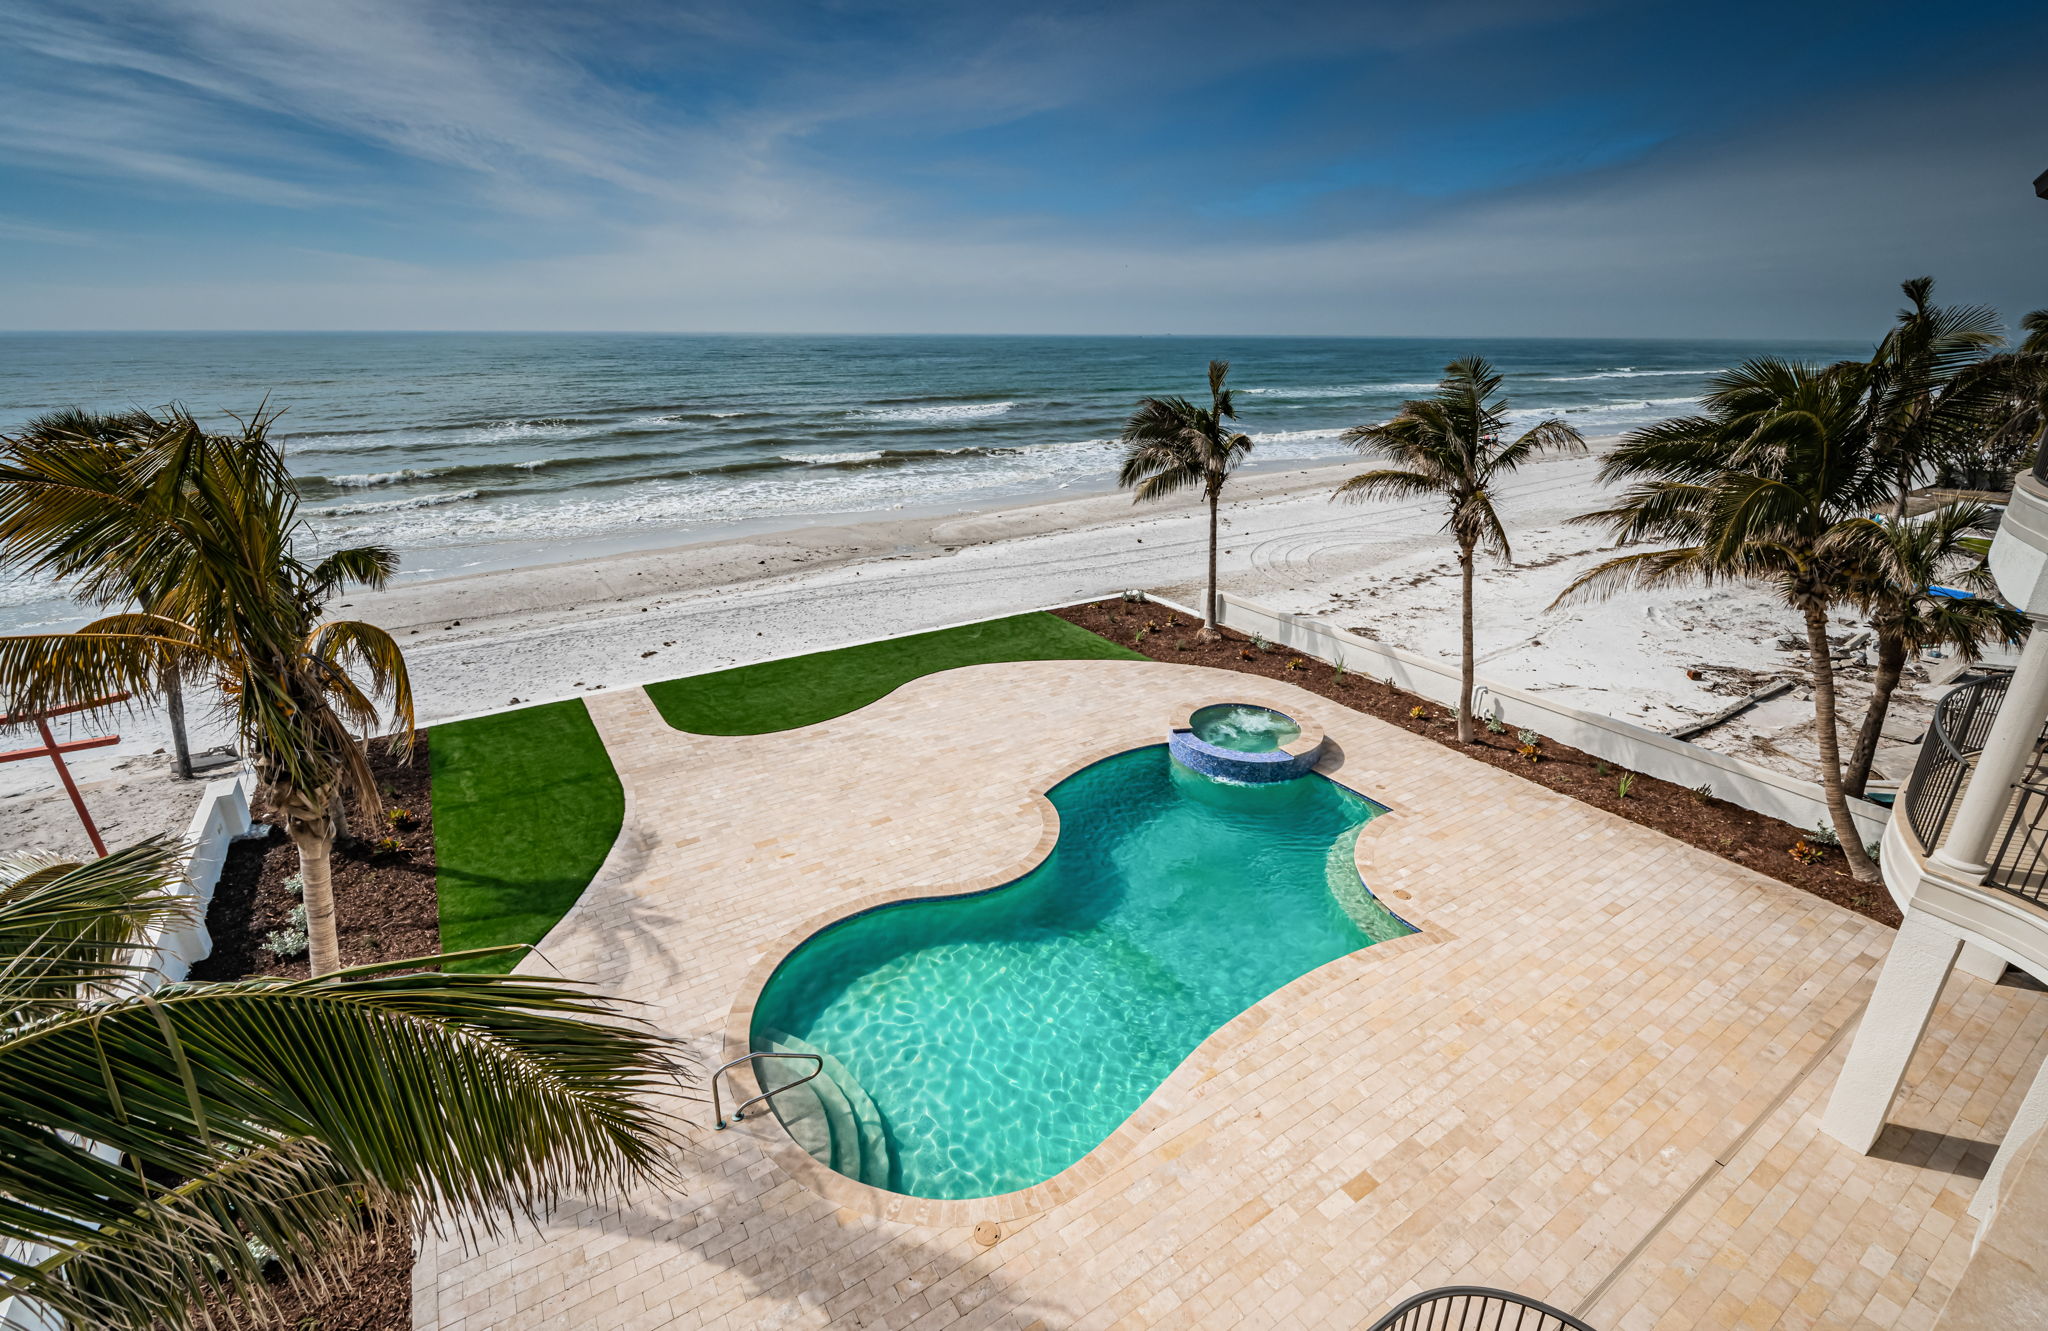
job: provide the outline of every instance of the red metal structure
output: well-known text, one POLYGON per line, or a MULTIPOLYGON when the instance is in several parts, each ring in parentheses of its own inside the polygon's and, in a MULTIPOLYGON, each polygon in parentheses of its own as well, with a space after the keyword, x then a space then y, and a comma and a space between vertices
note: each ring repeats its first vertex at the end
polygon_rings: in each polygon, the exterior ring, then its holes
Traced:
POLYGON ((0 753, 0 763, 24 760, 47 756, 53 763, 96 854, 104 858, 108 852, 64 759, 64 754, 108 746, 119 742, 119 734, 100 736, 58 743, 49 726, 49 720, 55 717, 104 708, 127 699, 130 695, 124 693, 56 708, 0 715, 0 728, 29 724, 36 725, 42 741, 41 746, 0 753))

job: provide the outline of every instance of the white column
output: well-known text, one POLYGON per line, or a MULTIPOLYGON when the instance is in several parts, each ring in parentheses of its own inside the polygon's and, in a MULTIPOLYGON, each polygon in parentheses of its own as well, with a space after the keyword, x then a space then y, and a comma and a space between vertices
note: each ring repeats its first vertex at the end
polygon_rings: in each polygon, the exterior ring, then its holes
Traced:
POLYGON ((1994 984, 2002 978, 2007 965, 2005 958, 1976 943, 1966 941, 1956 965, 1956 969, 1975 978, 1994 984))
POLYGON ((2048 720, 2048 634, 2038 622, 2029 634, 2000 709, 1959 804, 1948 835, 1932 856, 1946 870, 1969 881, 1981 880, 2011 800, 2012 787, 2020 779, 2048 720))
POLYGON ((2014 1153, 2048 1125, 2048 1063, 2044 1063, 2037 1073, 2002 1140, 1997 1152, 1968 1209, 1970 1215, 1982 1222, 1988 1219, 1996 1208, 2004 1174, 2014 1153))
POLYGON ((1822 1130, 1860 1152, 1868 1152, 1886 1123, 1886 1117, 1962 945, 1961 937, 1947 931, 1923 912, 1909 911, 1892 945, 1822 1118, 1822 1130))

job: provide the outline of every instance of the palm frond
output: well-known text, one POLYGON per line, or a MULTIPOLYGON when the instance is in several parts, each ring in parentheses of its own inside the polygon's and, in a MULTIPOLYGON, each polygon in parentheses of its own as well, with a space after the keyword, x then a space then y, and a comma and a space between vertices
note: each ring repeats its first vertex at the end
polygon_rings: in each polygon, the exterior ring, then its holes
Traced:
POLYGON ((149 973, 151 956, 130 957, 131 948, 153 927, 189 918, 191 901, 175 893, 184 871, 186 848, 160 836, 116 850, 103 858, 81 862, 48 853, 29 851, 0 855, 0 1029, 16 1025, 28 1014, 55 1004, 68 1004, 123 978, 149 973))
POLYGON ((495 1231, 505 1216, 539 1214, 571 1188, 616 1189, 667 1175, 671 1130, 652 1098, 673 1089, 683 1065, 669 1041, 620 1014, 582 988, 534 976, 340 974, 313 980, 178 986, 36 1020, 0 1035, 0 1074, 11 1089, 0 1111, 0 1237, 53 1248, 51 1262, 0 1266, 0 1297, 19 1294, 57 1306, 84 1299, 124 1314, 118 1325, 147 1325, 129 1313, 177 1307, 176 1290, 213 1291, 234 1278, 218 1269, 230 1231, 266 1225, 279 1252, 307 1256, 361 1200, 397 1199, 425 1223, 495 1231), (77 1146, 79 1140, 114 1148, 113 1159, 77 1146), (188 1180, 167 1193, 158 1178, 188 1180))

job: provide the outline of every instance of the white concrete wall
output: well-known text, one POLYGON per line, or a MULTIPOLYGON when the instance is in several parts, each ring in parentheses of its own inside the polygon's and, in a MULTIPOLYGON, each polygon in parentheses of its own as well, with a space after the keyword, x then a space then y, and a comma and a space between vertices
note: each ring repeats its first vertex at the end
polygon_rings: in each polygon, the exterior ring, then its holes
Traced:
MULTIPOLYGON (((1528 729, 1623 768, 1692 788, 1709 785, 1715 797, 1807 830, 1828 823, 1828 815, 1819 784, 1792 777, 1614 718, 1582 710, 1506 686, 1490 683, 1482 676, 1475 681, 1474 712, 1478 718, 1495 717, 1512 729, 1528 729)), ((1221 596, 1223 626, 1391 684, 1443 706, 1456 706, 1460 683, 1458 663, 1438 661, 1356 635, 1315 618, 1275 611, 1227 592, 1221 596)), ((1879 840, 1890 813, 1887 807, 1851 799, 1850 811, 1867 844, 1879 840)), ((1150 599, 1200 619, 1192 610, 1155 596, 1150 599)))
POLYGON ((207 783, 185 835, 191 851, 180 893, 193 902, 188 919, 155 932, 147 942, 155 951, 157 984, 183 981, 193 964, 210 954, 212 942, 204 920, 231 841, 250 832, 252 825, 249 802, 254 776, 246 774, 207 783))

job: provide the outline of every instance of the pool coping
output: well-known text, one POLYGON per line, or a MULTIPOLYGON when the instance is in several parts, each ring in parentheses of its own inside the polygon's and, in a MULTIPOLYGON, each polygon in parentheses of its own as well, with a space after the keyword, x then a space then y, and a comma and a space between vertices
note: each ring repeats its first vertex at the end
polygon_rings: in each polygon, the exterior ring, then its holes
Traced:
MULTIPOLYGON (((1031 1187, 979 1199, 932 1199, 889 1192, 835 1171, 799 1147, 773 1112, 733 1123, 724 1131, 746 1133, 771 1160, 798 1184, 841 1207, 896 1222, 932 1227, 954 1227, 1022 1219, 1074 1199, 1138 1157, 1148 1135, 1171 1120, 1188 1097, 1227 1063, 1231 1054, 1263 1037, 1276 1001, 1348 982, 1367 957, 1377 962, 1457 937, 1418 913, 1404 888, 1400 911, 1383 899, 1382 903, 1416 932, 1355 950, 1315 968, 1264 996, 1205 1038, 1103 1141, 1061 1172, 1031 1187)), ((777 969, 801 944, 840 922, 888 905, 978 894, 1012 883, 1044 861, 1059 840, 1060 819, 1046 792, 1085 768, 1125 752, 1166 742, 1161 738, 1099 746, 1049 771, 1026 801, 1039 814, 1040 834, 1034 847, 1011 867, 942 885, 901 888, 871 893, 810 918, 771 943, 749 969, 723 1026, 720 1064, 751 1053, 753 1016, 760 996, 777 969)), ((1330 745, 1312 770, 1386 810, 1363 824, 1354 849, 1354 867, 1372 892, 1364 866, 1369 834, 1401 812, 1339 777, 1344 754, 1330 745)), ((1195 707, 1221 700, 1271 707, 1302 721, 1260 688, 1233 690, 1233 697, 1173 708, 1166 729, 1182 724, 1195 707)), ((751 1064, 741 1063, 728 1074, 735 1105, 761 1092, 751 1064)), ((1319 722, 1314 727, 1317 744, 1325 737, 1319 722)))

